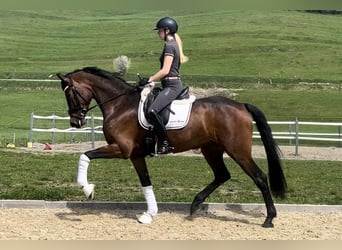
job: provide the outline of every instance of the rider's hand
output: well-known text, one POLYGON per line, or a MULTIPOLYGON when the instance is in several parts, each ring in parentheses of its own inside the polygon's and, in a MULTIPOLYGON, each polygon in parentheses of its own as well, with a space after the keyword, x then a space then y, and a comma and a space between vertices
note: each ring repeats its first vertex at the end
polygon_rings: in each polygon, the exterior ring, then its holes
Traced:
POLYGON ((149 78, 141 78, 143 79, 139 80, 139 86, 144 86, 148 84, 149 82, 149 78))

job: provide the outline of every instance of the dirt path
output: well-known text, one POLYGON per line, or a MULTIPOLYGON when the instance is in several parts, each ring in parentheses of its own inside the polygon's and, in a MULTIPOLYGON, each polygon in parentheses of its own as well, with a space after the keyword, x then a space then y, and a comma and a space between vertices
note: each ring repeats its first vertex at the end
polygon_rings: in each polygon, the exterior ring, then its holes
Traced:
MULTIPOLYGON (((342 161, 342 148, 336 147, 307 147, 303 146, 299 147, 299 153, 297 157, 295 154, 295 146, 280 146, 281 151, 283 160, 284 159, 313 160, 321 160, 338 161, 342 161)), ((90 142, 86 143, 70 144, 61 144, 51 145, 52 150, 44 150, 45 146, 44 144, 35 143, 33 148, 19 148, 16 150, 23 151, 35 152, 56 153, 60 152, 71 153, 84 152, 92 149, 92 146, 90 142)), ((253 157, 258 158, 265 158, 265 154, 264 147, 257 145, 253 145, 252 151, 253 157)), ((182 155, 186 156, 197 155, 194 151, 186 151, 186 152, 174 154, 177 155, 182 155)), ((105 145, 105 142, 95 142, 95 148, 105 145)))
POLYGON ((139 224, 136 219, 136 211, 102 210, 48 209, 22 209, 13 208, 9 209, 0 209, 0 240, 6 240, 30 239, 35 240, 61 240, 90 239, 105 240, 147 240, 154 239, 165 240, 169 239, 176 240, 225 240, 231 239, 240 240, 246 239, 269 240, 287 240, 317 239, 342 240, 342 212, 326 213, 312 213, 280 212, 274 221, 275 227, 271 229, 265 229, 260 226, 264 219, 264 214, 259 212, 250 212, 216 211, 197 215, 194 219, 189 220, 186 213, 178 212, 161 212, 152 224, 146 225, 139 224))
MULTIPOLYGON (((298 156, 295 155, 295 146, 279 146, 282 154, 282 158, 285 159, 308 160, 319 160, 338 161, 342 161, 342 148, 330 147, 305 147, 303 146, 299 148, 298 156)), ((254 158, 266 158, 265 150, 263 146, 254 145, 252 149, 252 154, 254 158)), ((192 152, 185 152, 176 155, 197 155, 192 152)))

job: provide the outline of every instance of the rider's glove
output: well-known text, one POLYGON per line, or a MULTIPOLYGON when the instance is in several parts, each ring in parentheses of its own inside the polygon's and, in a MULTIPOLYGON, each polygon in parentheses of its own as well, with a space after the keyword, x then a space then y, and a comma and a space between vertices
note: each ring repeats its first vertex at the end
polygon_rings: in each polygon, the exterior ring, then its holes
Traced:
POLYGON ((141 78, 143 79, 139 80, 139 86, 143 87, 144 86, 148 84, 149 82, 149 78, 141 78))

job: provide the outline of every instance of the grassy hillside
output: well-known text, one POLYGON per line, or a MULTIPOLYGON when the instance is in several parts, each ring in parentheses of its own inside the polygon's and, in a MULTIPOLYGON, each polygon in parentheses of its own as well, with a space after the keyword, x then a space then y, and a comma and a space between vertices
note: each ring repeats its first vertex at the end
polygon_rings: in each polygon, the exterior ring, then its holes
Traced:
POLYGON ((342 60, 342 35, 339 31, 342 23, 342 15, 321 15, 292 11, 241 11, 201 13, 197 14, 184 12, 176 13, 162 12, 118 13, 108 11, 0 11, 1 18, 0 29, 0 59, 2 63, 0 70, 0 78, 13 77, 46 78, 51 74, 61 71, 65 73, 84 66, 94 65, 111 70, 113 58, 121 54, 126 54, 132 59, 132 66, 129 78, 134 79, 136 72, 146 75, 154 72, 158 67, 158 59, 162 43, 151 29, 160 17, 170 15, 176 18, 180 25, 179 33, 183 39, 185 52, 190 58, 190 63, 183 65, 182 73, 189 85, 205 83, 209 86, 213 84, 224 85, 230 82, 296 82, 301 81, 340 82, 342 78, 340 71, 342 60))
MULTIPOLYGON (((340 121, 342 114, 339 106, 342 75, 340 71, 342 60, 342 35, 339 31, 342 23, 342 15, 322 15, 293 11, 245 11, 188 13, 184 11, 175 13, 163 12, 120 13, 110 11, 11 11, 0 10, 1 21, 0 26, 0 78, 48 78, 55 79, 54 74, 58 72, 69 72, 81 67, 94 65, 112 71, 112 59, 121 54, 126 54, 131 58, 132 66, 127 77, 128 80, 136 80, 135 74, 139 72, 144 75, 149 75, 158 69, 158 58, 163 45, 152 28, 160 17, 167 15, 175 16, 180 25, 179 32, 183 40, 185 52, 191 60, 182 66, 182 73, 185 84, 197 87, 225 87, 239 89, 235 100, 252 103, 262 109, 270 120, 294 120, 297 116, 300 120, 323 121, 340 121), (301 81, 314 82, 326 82, 335 84, 305 84, 301 81)), ((68 115, 64 96, 57 82, 22 82, 0 81, 0 112, 3 116, 0 120, 0 148, 13 140, 14 133, 19 144, 25 145, 28 138, 29 125, 31 112, 41 115, 68 115)), ((46 137, 39 137, 43 143, 46 137)))

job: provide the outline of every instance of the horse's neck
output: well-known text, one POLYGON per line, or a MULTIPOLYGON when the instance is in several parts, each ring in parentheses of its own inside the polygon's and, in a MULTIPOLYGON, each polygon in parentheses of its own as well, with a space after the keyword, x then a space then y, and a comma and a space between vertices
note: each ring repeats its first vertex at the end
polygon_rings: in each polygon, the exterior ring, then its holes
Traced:
POLYGON ((127 101, 132 98, 128 98, 132 93, 132 89, 128 87, 124 86, 114 87, 112 87, 116 85, 109 83, 104 83, 106 84, 101 84, 93 87, 94 94, 94 98, 98 105, 99 105, 104 117, 110 114, 114 111, 120 110, 119 109, 123 106, 127 106, 128 105, 127 101))

